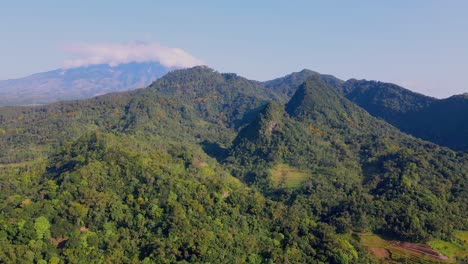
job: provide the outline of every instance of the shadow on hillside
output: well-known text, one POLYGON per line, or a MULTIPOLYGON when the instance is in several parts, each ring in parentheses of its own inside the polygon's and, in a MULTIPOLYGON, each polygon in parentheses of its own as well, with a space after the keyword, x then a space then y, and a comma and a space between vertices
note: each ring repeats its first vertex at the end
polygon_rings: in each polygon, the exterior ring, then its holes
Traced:
POLYGON ((219 163, 225 160, 229 153, 228 149, 221 147, 219 144, 211 142, 204 140, 204 141, 200 143, 200 145, 205 152, 205 153, 211 157, 216 159, 219 163))

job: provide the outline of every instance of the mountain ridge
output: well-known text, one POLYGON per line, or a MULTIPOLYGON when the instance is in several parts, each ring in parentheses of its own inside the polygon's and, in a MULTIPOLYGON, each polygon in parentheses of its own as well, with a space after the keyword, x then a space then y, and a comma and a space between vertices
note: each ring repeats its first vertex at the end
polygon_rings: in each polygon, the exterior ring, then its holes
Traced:
MULTIPOLYGON (((376 81, 349 79, 350 80, 335 83, 332 87, 349 100, 358 105, 374 116, 382 119, 395 126, 404 132, 408 133, 416 137, 449 147, 456 150, 468 150, 468 125, 462 113, 466 112, 468 101, 467 95, 456 95, 442 100, 411 91, 395 84, 376 81)), ((309 70, 304 70, 298 73, 293 73, 274 80, 274 84, 279 86, 268 86, 273 89, 281 87, 279 91, 286 98, 291 98, 291 92, 296 90, 299 82, 321 75, 309 70), (295 75, 295 79, 290 77, 295 75)))
POLYGON ((468 150, 468 120, 464 114, 468 111, 468 98, 463 95, 456 95, 443 99, 438 99, 415 93, 393 84, 371 81, 348 81, 343 84, 342 93, 349 99, 366 110, 373 115, 383 119, 403 131, 419 138, 433 142, 437 144, 446 146, 456 150, 468 150))

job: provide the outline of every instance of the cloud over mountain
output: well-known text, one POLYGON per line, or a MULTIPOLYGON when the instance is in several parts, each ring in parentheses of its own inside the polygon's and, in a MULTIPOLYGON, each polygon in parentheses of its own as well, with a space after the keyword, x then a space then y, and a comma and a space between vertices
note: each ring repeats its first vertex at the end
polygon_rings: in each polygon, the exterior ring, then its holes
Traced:
POLYGON ((64 61, 63 68, 70 68, 98 64, 108 64, 114 66, 125 63, 134 62, 158 61, 162 65, 166 67, 191 67, 204 64, 203 62, 182 49, 167 47, 155 42, 151 43, 147 42, 131 42, 129 43, 73 43, 63 46, 63 50, 72 54, 74 58, 64 61))

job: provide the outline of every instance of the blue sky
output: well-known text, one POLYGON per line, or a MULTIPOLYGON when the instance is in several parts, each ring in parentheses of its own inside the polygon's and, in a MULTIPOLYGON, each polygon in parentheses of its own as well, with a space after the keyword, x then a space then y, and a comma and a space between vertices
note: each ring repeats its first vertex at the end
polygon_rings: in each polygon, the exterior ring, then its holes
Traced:
POLYGON ((306 68, 342 78, 372 79, 397 83, 415 91, 440 98, 468 91, 465 75, 468 67, 468 1, 398 1, 332 1, 117 1, 43 1, 5 1, 0 9, 0 59, 0 79, 16 78, 61 67, 76 54, 70 54, 68 45, 102 43, 131 43, 135 42, 156 43, 168 48, 178 48, 220 72, 234 72, 251 79, 266 80, 306 68))

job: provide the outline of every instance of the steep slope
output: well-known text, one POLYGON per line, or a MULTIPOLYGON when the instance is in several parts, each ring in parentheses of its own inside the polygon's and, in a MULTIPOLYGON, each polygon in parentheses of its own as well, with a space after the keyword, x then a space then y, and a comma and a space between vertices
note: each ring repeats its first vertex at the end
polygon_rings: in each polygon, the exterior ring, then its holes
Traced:
POLYGON ((461 150, 468 151, 468 96, 466 95, 458 95, 436 101, 425 108, 403 115, 396 124, 401 130, 413 135, 456 150, 461 150))
POLYGON ((337 89, 347 98, 368 111, 371 115, 380 117, 391 123, 397 123, 399 119, 405 114, 417 111, 425 108, 438 99, 413 92, 394 84, 372 81, 350 79, 337 89))
POLYGON ((382 118, 397 127, 401 130, 414 136, 457 150, 468 150, 468 127, 466 111, 468 110, 468 98, 463 95, 455 96, 445 99, 438 99, 415 93, 393 84, 371 81, 359 80, 349 80, 342 85, 339 89, 344 96, 368 111, 372 115, 382 118))
POLYGON ((294 95, 286 105, 286 111, 292 116, 305 119, 310 118, 322 124, 327 124, 331 127, 338 127, 347 126, 351 123, 356 122, 363 122, 364 120, 365 113, 345 99, 338 96, 338 94, 318 78, 313 77, 301 84, 294 95))
POLYGON ((80 99, 88 98, 106 93, 131 90, 145 87, 168 72, 173 69, 167 68, 156 62, 144 62, 140 63, 131 63, 112 66, 105 64, 66 69, 60 69, 47 72, 34 74, 24 78, 0 81, 0 106, 5 105, 25 105, 44 104, 63 100, 80 99))
MULTIPOLYGON (((233 142, 234 147, 231 151, 231 155, 237 156, 243 160, 241 162, 250 166, 256 166, 263 163, 272 161, 276 159, 276 155, 279 145, 278 138, 282 130, 285 113, 283 109, 283 106, 276 103, 270 102, 262 109, 256 118, 239 132, 236 138, 233 142), (245 155, 247 151, 249 155, 245 155)), ((243 179, 250 183, 256 180, 253 178, 245 178, 243 179)))
POLYGON ((231 157, 226 160, 235 168, 235 175, 252 183, 272 198, 307 208, 325 222, 332 223, 342 232, 346 230, 371 230, 408 240, 423 241, 432 236, 448 237, 454 228, 466 229, 468 225, 466 212, 468 199, 468 194, 465 190, 468 178, 468 157, 406 135, 384 122, 373 117, 315 77, 307 81, 300 87, 285 108, 287 114, 268 115, 269 110, 240 132, 231 150, 231 157), (286 184, 282 187, 275 183, 278 173, 286 184), (263 124, 280 124, 269 134, 270 126, 263 124), (254 128, 264 130, 254 134, 254 128), (287 186, 297 186, 292 189, 287 186))
POLYGON ((295 92, 298 86, 304 82, 309 78, 318 76, 322 81, 329 85, 333 87, 339 87, 344 81, 341 80, 331 75, 322 74, 306 69, 301 70, 303 71, 298 72, 294 72, 283 77, 268 81, 262 83, 266 87, 271 89, 282 95, 288 100, 295 92))

